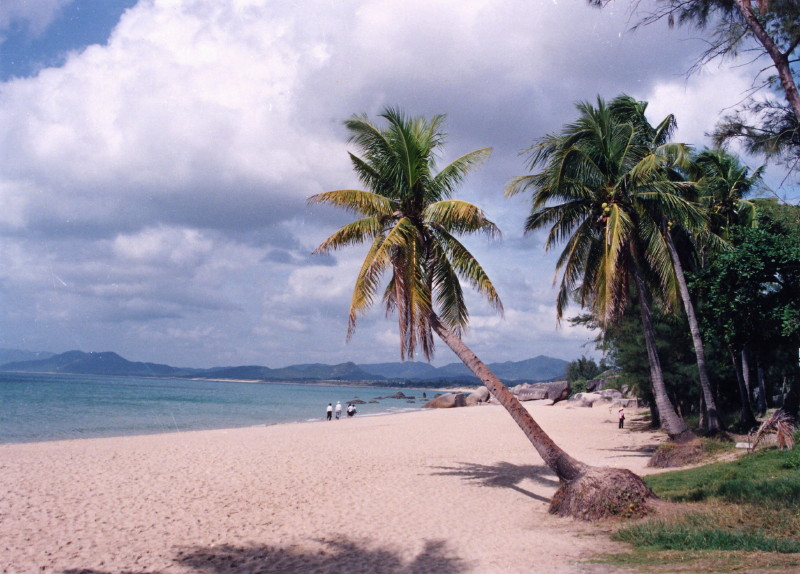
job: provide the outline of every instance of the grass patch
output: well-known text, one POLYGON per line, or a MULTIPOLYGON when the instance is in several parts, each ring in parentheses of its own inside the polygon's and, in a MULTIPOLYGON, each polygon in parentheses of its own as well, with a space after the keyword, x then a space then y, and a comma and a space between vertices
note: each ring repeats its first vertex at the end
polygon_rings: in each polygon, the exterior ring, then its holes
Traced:
POLYGON ((735 461, 716 463, 686 470, 668 472, 647 477, 645 481, 659 497, 678 502, 698 502, 716 498, 729 502, 739 504, 765 505, 772 508, 800 507, 800 474, 797 469, 800 464, 800 451, 781 451, 771 448, 741 457, 735 461))
POLYGON ((800 540, 780 536, 768 530, 753 529, 752 525, 744 523, 732 524, 724 519, 724 512, 712 512, 691 513, 676 519, 666 520, 653 520, 630 526, 620 530, 614 537, 617 540, 656 550, 701 550, 790 553, 800 553, 800 540))
POLYGON ((614 539, 632 544, 635 549, 631 553, 606 556, 602 563, 633 567, 643 572, 675 572, 794 571, 800 564, 800 452, 768 448, 730 462, 720 462, 698 467, 648 476, 644 479, 660 498, 683 504, 672 513, 621 527, 614 535, 614 539))
POLYGON ((800 556, 792 554, 766 553, 761 552, 753 553, 736 551, 730 552, 706 551, 657 551, 635 547, 634 552, 607 555, 601 563, 612 566, 631 569, 643 574, 663 574, 667 572, 674 574, 696 574, 700 572, 707 574, 729 574, 733 572, 752 572, 777 573, 796 572, 800 567, 800 556))

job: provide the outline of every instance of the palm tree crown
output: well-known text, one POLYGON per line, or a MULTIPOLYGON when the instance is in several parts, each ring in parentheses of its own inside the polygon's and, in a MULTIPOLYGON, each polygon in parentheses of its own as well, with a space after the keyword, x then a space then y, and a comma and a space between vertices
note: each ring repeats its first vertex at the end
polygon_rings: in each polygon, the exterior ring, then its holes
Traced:
POLYGON ((730 226, 735 224, 747 226, 755 225, 756 220, 756 204, 744 198, 750 193, 764 189, 762 178, 764 167, 759 167, 750 175, 748 167, 742 164, 738 157, 719 149, 706 149, 697 155, 694 160, 697 168, 697 189, 701 201, 708 211, 713 230, 727 240, 730 226))
POLYGON ((558 133, 540 138, 529 150, 530 168, 543 167, 539 173, 515 178, 507 190, 508 195, 533 191, 532 209, 524 228, 529 232, 548 226, 547 250, 562 242, 566 245, 557 262, 556 273, 562 275, 556 304, 559 319, 573 295, 582 306, 590 307, 602 324, 615 320, 622 313, 630 291, 630 275, 634 267, 658 287, 655 292, 668 306, 676 301, 677 291, 669 252, 661 232, 661 223, 665 220, 680 221, 686 228, 695 228, 705 223, 702 214, 678 193, 682 183, 666 178, 666 169, 689 161, 689 147, 665 141, 675 125, 671 115, 654 128, 643 119, 646 104, 621 95, 608 105, 599 97, 596 106, 583 102, 578 104, 579 118, 558 133))
POLYGON ((350 153, 351 161, 360 180, 367 190, 342 189, 318 194, 309 198, 309 204, 326 203, 346 209, 362 217, 331 234, 314 252, 325 252, 356 243, 372 242, 354 286, 349 315, 348 337, 352 336, 359 316, 372 306, 379 292, 384 271, 391 270, 391 276, 382 294, 388 314, 396 310, 399 321, 401 358, 413 358, 418 346, 428 360, 434 352, 430 318, 434 316, 459 336, 467 326, 468 314, 459 278, 463 280, 484 296, 496 310, 502 312, 502 303, 487 273, 455 235, 481 232, 493 237, 499 234, 498 227, 474 204, 450 198, 470 170, 490 155, 490 149, 480 149, 464 155, 437 172, 434 156, 446 139, 442 129, 444 116, 438 115, 429 120, 418 117, 411 118, 391 107, 379 116, 388 122, 385 128, 377 127, 365 116, 353 116, 345 124, 351 135, 349 140, 361 150, 361 156, 350 153))

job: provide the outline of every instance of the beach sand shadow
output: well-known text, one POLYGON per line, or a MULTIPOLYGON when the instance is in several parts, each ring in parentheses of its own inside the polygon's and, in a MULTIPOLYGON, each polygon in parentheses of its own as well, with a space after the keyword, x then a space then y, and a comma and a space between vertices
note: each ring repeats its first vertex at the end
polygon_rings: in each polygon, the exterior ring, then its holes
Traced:
POLYGON ((550 503, 550 499, 520 487, 519 483, 526 479, 530 479, 540 484, 548 487, 557 488, 559 483, 552 471, 544 465, 528 465, 520 466, 505 462, 500 462, 493 465, 484 465, 472 463, 460 463, 460 467, 431 467, 437 470, 436 475, 458 476, 470 481, 477 482, 481 486, 512 489, 526 496, 545 503, 550 503))
MULTIPOLYGON (((447 544, 443 541, 427 541, 425 549, 410 562, 405 562, 396 552, 381 548, 369 548, 346 538, 322 541, 327 547, 315 552, 304 551, 293 546, 283 547, 267 545, 192 547, 182 550, 174 561, 198 574, 293 574, 303 572, 324 572, 328 574, 351 574, 355 572, 367 572, 377 574, 418 574, 435 572, 439 574, 458 574, 467 571, 465 563, 452 552, 448 552, 447 544)), ((143 571, 108 572, 90 569, 63 570, 63 574, 160 574, 155 570, 143 571)))
POLYGON ((627 453, 619 455, 617 458, 651 456, 657 449, 660 443, 654 443, 646 445, 642 445, 637 448, 621 447, 598 449, 597 450, 601 452, 606 452, 627 453))

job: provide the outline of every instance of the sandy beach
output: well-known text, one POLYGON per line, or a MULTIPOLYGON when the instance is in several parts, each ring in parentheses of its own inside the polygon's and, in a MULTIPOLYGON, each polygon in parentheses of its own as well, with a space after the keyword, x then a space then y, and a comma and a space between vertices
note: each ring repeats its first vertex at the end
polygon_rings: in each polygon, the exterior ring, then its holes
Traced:
MULTIPOLYGON (((557 481, 501 406, 486 406, 240 429, 0 446, 0 565, 2 573, 250 573, 265 572, 400 573, 609 572, 609 568, 587 562, 597 553, 625 550, 625 545, 611 542, 601 527, 548 515, 547 509, 557 481)), ((650 451, 663 439, 657 433, 619 429, 608 407, 576 408, 563 405, 529 407, 542 426, 570 455, 593 465, 625 467, 643 475, 650 451)))

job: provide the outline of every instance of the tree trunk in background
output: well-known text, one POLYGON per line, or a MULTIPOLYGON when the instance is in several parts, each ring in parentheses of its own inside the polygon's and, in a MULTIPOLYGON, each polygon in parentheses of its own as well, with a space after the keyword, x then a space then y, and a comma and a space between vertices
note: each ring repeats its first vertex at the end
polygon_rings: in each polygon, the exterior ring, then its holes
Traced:
POLYGON ((740 425, 744 428, 748 430, 756 426, 757 422, 753 414, 747 390, 742 372, 742 367, 741 363, 737 358, 737 354, 732 347, 729 346, 729 351, 736 375, 739 390, 741 406, 740 415, 740 425))
POLYGON ((749 353, 747 345, 743 345, 741 352, 741 370, 745 388, 747 393, 748 399, 752 406, 752 397, 753 397, 751 381, 751 371, 749 357, 749 353))
POLYGON ((788 56, 782 53, 769 34, 757 19, 752 9, 751 0, 734 0, 752 32, 771 58, 775 67, 787 101, 794 112, 796 120, 800 123, 800 96, 793 75, 788 56))
POLYGON ((633 273, 635 280, 640 302, 641 317, 651 374, 651 382, 655 399, 661 421, 661 427, 668 435, 670 439, 676 442, 686 442, 695 438, 694 434, 677 414, 667 394, 660 359, 657 351, 655 334, 652 322, 652 315, 644 281, 639 270, 634 266, 633 273))
POLYGON ((722 425, 707 373, 703 341, 681 262, 670 233, 667 229, 664 234, 671 257, 678 281, 682 301, 689 325, 695 352, 701 390, 707 414, 705 418, 706 430, 713 434, 722 431, 722 425))
POLYGON ((767 406, 767 396, 766 392, 763 368, 761 366, 760 361, 757 361, 757 370, 758 390, 759 394, 757 402, 757 410, 760 417, 766 414, 767 406))

